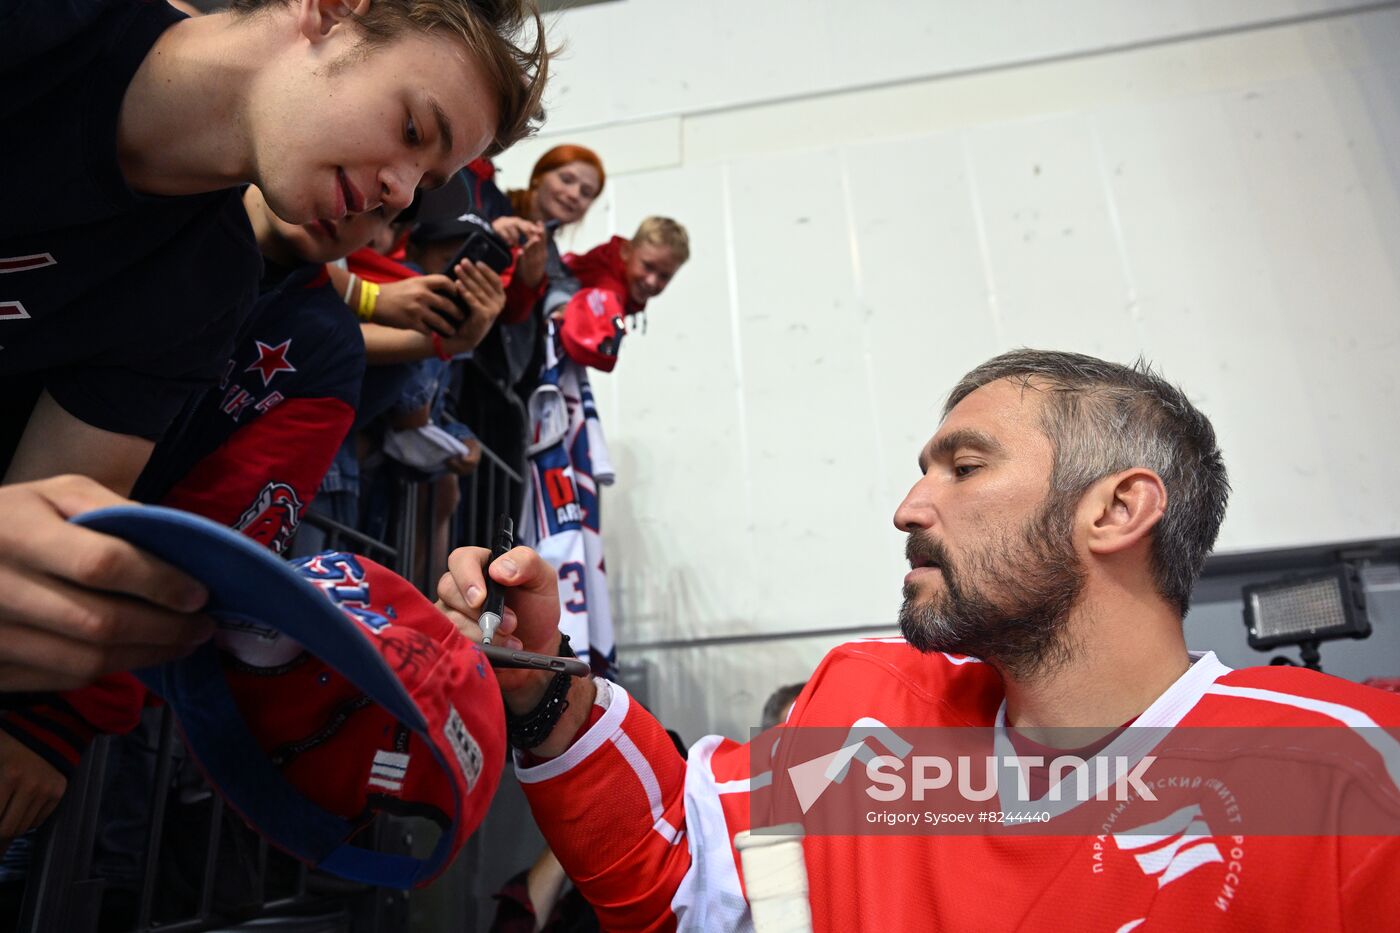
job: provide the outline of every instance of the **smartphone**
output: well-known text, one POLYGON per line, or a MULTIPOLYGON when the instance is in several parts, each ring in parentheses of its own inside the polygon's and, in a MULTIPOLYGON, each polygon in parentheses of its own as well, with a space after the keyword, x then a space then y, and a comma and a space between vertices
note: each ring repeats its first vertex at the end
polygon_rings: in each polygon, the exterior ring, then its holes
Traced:
POLYGON ((512 265, 512 257, 509 249, 503 240, 493 232, 485 230, 473 230, 468 235, 463 245, 448 265, 444 273, 450 275, 460 261, 465 260, 474 263, 479 261, 484 263, 498 274, 502 274, 512 265))
MULTIPOLYGON (((499 237, 485 220, 475 215, 470 214, 462 219, 471 221, 474 228, 468 234, 462 245, 442 273, 453 278, 457 264, 464 260, 474 263, 483 262, 500 276, 512 265, 513 259, 511 252, 505 241, 499 237)), ((470 317, 473 309, 454 292, 451 297, 464 314, 464 320, 470 317)))
POLYGON ((495 668, 534 669, 567 673, 575 677, 589 677, 593 673, 587 664, 575 658, 565 658, 550 656, 522 650, 505 648, 500 646, 481 644, 479 647, 495 668))

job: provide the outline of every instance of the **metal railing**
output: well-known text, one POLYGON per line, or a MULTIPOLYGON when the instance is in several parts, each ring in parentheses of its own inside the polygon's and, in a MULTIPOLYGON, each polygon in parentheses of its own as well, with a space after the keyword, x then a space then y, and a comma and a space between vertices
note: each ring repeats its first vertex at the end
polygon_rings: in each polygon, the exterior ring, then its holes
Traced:
MULTIPOLYGON (((157 774, 150 790, 149 821, 140 858, 143 868, 133 919, 125 928, 142 932, 191 933, 220 929, 314 930, 341 933, 386 933, 406 929, 407 901, 404 893, 348 883, 314 872, 275 851, 227 811, 221 798, 200 783, 192 798, 209 815, 201 822, 181 827, 187 834, 202 838, 202 857, 198 868, 198 884, 192 904, 182 904, 161 887, 169 882, 171 817, 174 807, 190 808, 176 775, 188 764, 181 752, 169 708, 155 713, 159 738, 154 754, 157 774), (220 897, 219 882, 233 875, 245 876, 250 884, 244 898, 220 897), (252 852, 251 864, 233 864, 239 852, 252 852), (234 836, 243 845, 228 845, 234 836)), ((82 933, 99 929, 105 894, 116 887, 93 866, 100 819, 111 761, 126 737, 102 736, 89 748, 58 811, 41 833, 15 930, 30 932, 82 933)), ((412 840, 398 821, 383 819, 373 826, 375 847, 388 851, 406 852, 412 840)))

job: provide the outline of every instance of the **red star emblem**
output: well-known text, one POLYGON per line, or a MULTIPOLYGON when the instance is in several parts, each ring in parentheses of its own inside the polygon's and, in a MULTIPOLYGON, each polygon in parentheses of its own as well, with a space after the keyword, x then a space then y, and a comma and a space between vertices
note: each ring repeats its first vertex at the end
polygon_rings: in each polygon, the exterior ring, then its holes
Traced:
POLYGON ((286 357, 292 341, 289 339, 275 346, 270 346, 260 341, 255 341, 259 356, 244 372, 258 371, 261 375, 265 386, 269 385, 273 377, 280 372, 296 372, 296 367, 289 362, 286 357))

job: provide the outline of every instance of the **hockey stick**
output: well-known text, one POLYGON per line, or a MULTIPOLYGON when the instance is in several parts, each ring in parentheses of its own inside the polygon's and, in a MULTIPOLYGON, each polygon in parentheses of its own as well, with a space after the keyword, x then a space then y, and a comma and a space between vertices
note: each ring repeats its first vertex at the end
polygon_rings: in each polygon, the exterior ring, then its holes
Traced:
POLYGON ((746 830, 735 835, 734 844, 740 856, 745 888, 756 933, 811 933, 812 925, 807 872, 803 850, 803 830, 799 824, 786 824, 764 830, 757 834, 746 830))

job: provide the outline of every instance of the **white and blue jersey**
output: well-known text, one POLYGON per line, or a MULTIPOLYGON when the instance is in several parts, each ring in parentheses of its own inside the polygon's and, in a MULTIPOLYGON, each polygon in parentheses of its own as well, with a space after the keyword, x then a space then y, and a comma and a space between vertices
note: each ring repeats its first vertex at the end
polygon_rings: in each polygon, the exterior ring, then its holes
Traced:
POLYGON ((553 353, 553 333, 547 341, 548 365, 529 401, 530 435, 526 492, 518 541, 536 549, 558 572, 561 607, 560 630, 569 636, 571 648, 599 674, 613 679, 616 672, 616 651, 601 534, 600 486, 612 484, 613 472, 584 366, 553 353))

